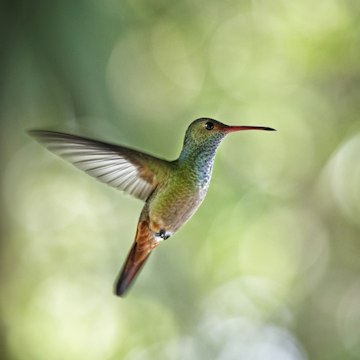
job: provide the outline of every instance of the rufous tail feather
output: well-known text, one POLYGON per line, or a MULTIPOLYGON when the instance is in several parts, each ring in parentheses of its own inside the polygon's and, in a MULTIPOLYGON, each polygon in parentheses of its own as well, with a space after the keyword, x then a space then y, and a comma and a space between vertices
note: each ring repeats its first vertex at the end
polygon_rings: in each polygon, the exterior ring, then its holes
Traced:
POLYGON ((149 229, 147 221, 141 221, 138 225, 137 232, 135 237, 135 241, 129 253, 121 271, 115 285, 115 292, 117 296, 124 296, 127 291, 134 281, 136 277, 144 265, 150 254, 152 250, 157 244, 154 240, 153 235, 149 229))

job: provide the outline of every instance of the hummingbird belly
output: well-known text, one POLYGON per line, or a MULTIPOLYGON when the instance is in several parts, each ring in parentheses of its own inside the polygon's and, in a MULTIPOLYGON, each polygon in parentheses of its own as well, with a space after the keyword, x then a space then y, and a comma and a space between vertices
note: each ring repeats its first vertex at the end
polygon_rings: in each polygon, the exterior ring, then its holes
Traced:
POLYGON ((154 196, 149 205, 149 217, 152 230, 157 231, 164 230, 172 235, 191 217, 201 204, 207 192, 208 186, 201 186, 188 183, 190 184, 182 184, 182 186, 168 186, 154 193, 154 196))

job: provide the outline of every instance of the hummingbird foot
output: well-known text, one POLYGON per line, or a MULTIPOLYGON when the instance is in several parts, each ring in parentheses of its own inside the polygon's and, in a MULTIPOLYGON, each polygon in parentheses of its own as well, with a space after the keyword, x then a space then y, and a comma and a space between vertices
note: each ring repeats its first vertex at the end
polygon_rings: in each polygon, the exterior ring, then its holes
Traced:
POLYGON ((168 239, 171 235, 170 233, 169 233, 165 231, 167 230, 163 229, 160 229, 159 233, 155 233, 156 238, 157 237, 161 237, 163 241, 164 240, 168 239))

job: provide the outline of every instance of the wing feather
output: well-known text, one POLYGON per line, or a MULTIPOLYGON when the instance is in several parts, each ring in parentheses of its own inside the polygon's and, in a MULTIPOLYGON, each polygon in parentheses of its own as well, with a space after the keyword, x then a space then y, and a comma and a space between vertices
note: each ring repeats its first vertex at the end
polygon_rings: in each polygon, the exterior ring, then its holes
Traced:
POLYGON ((111 186, 121 190, 142 200, 146 200, 158 184, 159 178, 164 175, 168 169, 168 162, 157 158, 150 155, 120 146, 70 134, 43 130, 32 130, 28 133, 49 150, 70 162, 75 166, 101 181, 111 186))

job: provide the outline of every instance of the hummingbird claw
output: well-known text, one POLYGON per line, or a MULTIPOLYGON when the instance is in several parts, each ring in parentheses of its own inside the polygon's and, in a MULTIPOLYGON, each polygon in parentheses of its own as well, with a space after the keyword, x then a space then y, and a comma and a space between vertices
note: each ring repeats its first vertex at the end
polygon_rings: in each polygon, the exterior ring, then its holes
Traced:
POLYGON ((161 229, 159 233, 155 233, 155 236, 160 237, 164 240, 168 239, 170 236, 170 234, 165 231, 167 230, 161 229))

